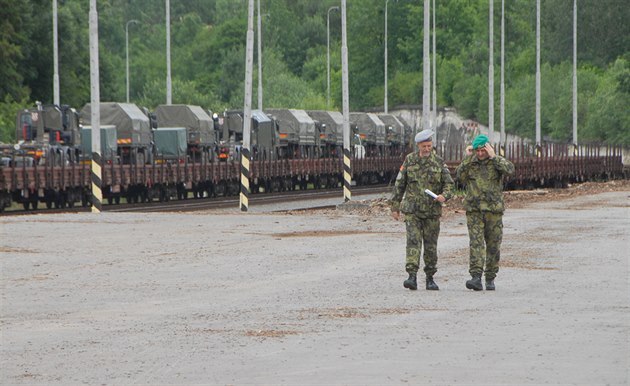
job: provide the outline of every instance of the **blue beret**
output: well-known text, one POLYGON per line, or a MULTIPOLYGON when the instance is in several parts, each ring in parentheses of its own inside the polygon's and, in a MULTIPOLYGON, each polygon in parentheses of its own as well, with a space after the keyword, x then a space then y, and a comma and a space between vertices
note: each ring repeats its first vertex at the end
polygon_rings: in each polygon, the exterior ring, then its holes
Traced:
POLYGON ((432 137, 434 133, 432 130, 426 129, 416 134, 415 138, 415 142, 418 143, 429 141, 432 141, 432 137))

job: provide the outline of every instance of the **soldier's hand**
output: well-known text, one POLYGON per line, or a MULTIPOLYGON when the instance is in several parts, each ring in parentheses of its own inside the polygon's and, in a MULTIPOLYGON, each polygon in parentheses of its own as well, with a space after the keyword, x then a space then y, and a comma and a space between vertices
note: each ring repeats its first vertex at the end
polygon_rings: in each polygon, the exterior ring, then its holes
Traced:
POLYGON ((469 156, 473 154, 473 150, 472 145, 468 145, 470 146, 467 146, 465 150, 467 155, 469 156))
POLYGON ((485 149, 487 152, 490 159, 491 159, 495 158, 496 154, 492 146, 488 143, 486 143, 485 148, 485 149))
POLYGON ((440 194, 440 196, 439 194, 435 200, 441 203, 444 203, 446 200, 444 196, 440 194))
POLYGON ((397 221, 401 220, 400 219, 400 212, 398 211, 392 211, 392 218, 396 220, 397 221))

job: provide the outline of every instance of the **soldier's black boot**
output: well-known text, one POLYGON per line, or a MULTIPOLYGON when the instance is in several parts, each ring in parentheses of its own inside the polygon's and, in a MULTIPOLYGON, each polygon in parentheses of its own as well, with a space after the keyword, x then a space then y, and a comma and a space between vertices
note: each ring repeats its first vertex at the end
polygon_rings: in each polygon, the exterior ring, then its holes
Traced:
POLYGON ((476 290, 474 291, 479 291, 483 290, 483 286, 481 280, 481 275, 477 275, 472 277, 472 279, 466 281, 466 288, 476 290))
POLYGON ((417 278, 415 273, 409 273, 409 278, 406 280, 405 280, 403 284, 405 288, 407 288, 411 290, 417 290, 417 278))
POLYGON ((494 279, 486 279, 486 290, 489 291, 494 291, 495 289, 494 279))
POLYGON ((426 290, 439 290, 439 289, 438 285, 434 282, 433 277, 428 276, 426 279, 426 290))

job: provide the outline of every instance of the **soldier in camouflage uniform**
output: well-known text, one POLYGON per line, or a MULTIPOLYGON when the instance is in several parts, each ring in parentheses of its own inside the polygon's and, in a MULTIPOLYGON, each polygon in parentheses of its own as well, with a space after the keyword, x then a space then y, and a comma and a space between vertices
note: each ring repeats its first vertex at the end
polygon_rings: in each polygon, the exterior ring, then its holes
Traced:
POLYGON ((495 290, 494 280, 499 270, 500 246, 502 241, 503 227, 502 218, 504 210, 503 191, 503 178, 514 173, 514 165, 503 157, 496 155, 494 150, 488 142, 488 137, 484 135, 478 135, 470 146, 466 148, 467 155, 456 170, 458 182, 466 186, 466 194, 464 205, 466 212, 470 251, 469 272, 473 279, 466 281, 466 288, 478 291, 483 289, 481 277, 485 271, 486 290, 495 290))
POLYGON ((442 203, 451 198, 454 183, 447 167, 442 159, 435 154, 432 147, 432 138, 433 132, 429 130, 424 130, 416 135, 415 140, 419 151, 408 155, 399 171, 390 203, 392 211, 392 217, 396 220, 400 220, 400 212, 404 212, 407 232, 406 255, 406 268, 409 278, 403 282, 404 287, 413 290, 417 289, 417 275, 422 247, 424 246, 423 256, 427 290, 440 290, 433 278, 437 270, 437 245, 440 228, 440 218, 442 210, 442 203), (426 188, 438 196, 434 198, 425 193, 426 188))

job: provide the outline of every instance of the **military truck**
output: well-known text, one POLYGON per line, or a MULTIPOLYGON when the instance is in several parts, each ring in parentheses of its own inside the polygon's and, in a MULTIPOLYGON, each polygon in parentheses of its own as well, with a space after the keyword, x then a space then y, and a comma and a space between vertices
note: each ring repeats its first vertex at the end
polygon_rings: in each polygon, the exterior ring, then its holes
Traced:
MULTIPOLYGON (((101 156, 103 163, 110 164, 119 164, 118 155, 118 149, 116 127, 112 125, 100 125, 100 143, 101 156)), ((87 161, 92 159, 92 126, 84 126, 81 132, 82 136, 81 147, 82 160, 87 161)))
POLYGON ((29 147, 34 150, 30 154, 38 164, 59 165, 78 162, 78 153, 75 148, 80 145, 81 138, 80 133, 79 117, 76 110, 66 105, 59 106, 53 105, 43 105, 38 102, 36 107, 18 111, 16 121, 16 137, 17 143, 24 147, 29 147))
POLYGON ((218 140, 214 122, 211 111, 209 114, 199 106, 191 105, 161 105, 156 108, 155 113, 158 128, 165 128, 184 127, 186 130, 187 148, 186 152, 192 161, 199 162, 204 159, 207 161, 215 158, 218 140))
POLYGON ((406 134, 405 126, 400 119, 391 114, 378 114, 379 119, 385 124, 386 140, 388 154, 393 156, 401 154, 405 152, 406 140, 405 142, 406 134))
POLYGON ((386 140, 385 124, 380 120, 376 114, 361 112, 350 113, 350 121, 356 134, 360 140, 360 145, 365 148, 366 156, 371 157, 384 155, 384 151, 386 140))
MULTIPOLYGON (((153 138, 151 126, 149 118, 136 104, 109 102, 102 102, 100 105, 100 125, 112 125, 116 127, 117 139, 117 149, 120 160, 123 164, 143 164, 152 162, 152 142, 153 138)), ((80 118, 83 125, 91 125, 91 106, 88 102, 83 108, 80 114, 80 118)))
MULTIPOLYGON (((251 124, 250 143, 252 160, 258 160, 277 159, 277 155, 276 148, 279 143, 279 134, 276 128, 275 122, 266 114, 260 110, 252 110, 251 124)), ((224 111, 221 127, 221 141, 219 153, 219 158, 224 159, 233 158, 238 156, 243 139, 243 111, 224 111)))
POLYGON ((340 112, 334 111, 311 110, 306 112, 315 122, 319 135, 320 145, 322 149, 322 156, 327 157, 341 156, 343 153, 343 116, 340 112))
POLYGON ((265 109, 264 112, 272 118, 276 123, 279 136, 279 143, 278 149, 280 158, 316 158, 319 152, 320 140, 314 121, 304 110, 288 109, 265 109))

